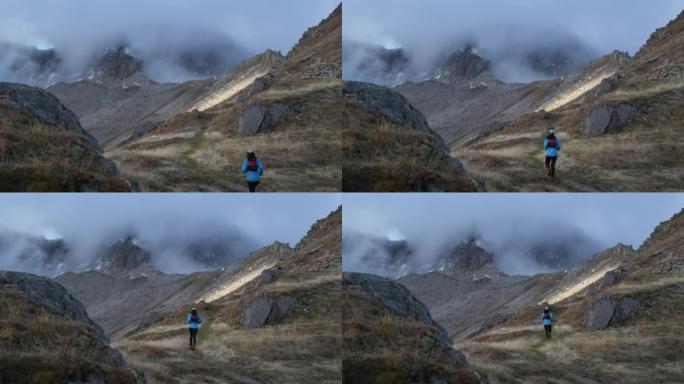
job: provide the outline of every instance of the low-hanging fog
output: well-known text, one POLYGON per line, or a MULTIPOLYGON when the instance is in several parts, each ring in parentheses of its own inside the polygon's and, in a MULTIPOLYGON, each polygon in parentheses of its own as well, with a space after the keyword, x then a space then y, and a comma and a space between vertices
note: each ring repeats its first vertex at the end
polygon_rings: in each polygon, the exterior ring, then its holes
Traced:
POLYGON ((191 1, 177 0, 123 0, 117 1, 95 0, 9 0, 3 1, 0 16, 0 81, 48 82, 47 84, 62 80, 71 80, 87 71, 107 50, 125 44, 135 57, 144 61, 145 70, 152 79, 161 82, 178 82, 219 73, 231 68, 253 55, 269 49, 287 53, 308 28, 317 24, 333 10, 340 0, 301 0, 284 2, 265 0, 240 0, 236 1, 204 0, 191 1), (49 80, 30 76, 44 69, 45 60, 25 60, 34 55, 27 48, 54 49, 58 57, 50 61, 54 74, 49 80))
POLYGON ((253 251, 277 241, 288 243, 293 246, 304 236, 313 223, 326 216, 340 204, 339 198, 331 194, 276 194, 272 195, 176 194, 113 195, 107 194, 17 194, 0 197, 0 270, 13 270, 48 275, 83 269, 91 265, 99 251, 130 235, 134 237, 137 245, 151 252, 152 263, 163 272, 185 274, 207 268, 189 255, 187 251, 189 245, 209 246, 218 243, 229 251, 228 263, 240 260, 253 251), (49 269, 45 258, 50 255, 67 256, 58 270, 49 269), (62 239, 67 249, 61 247, 56 239, 62 239))
POLYGON ((529 275, 555 269, 537 262, 534 257, 534 249, 562 250, 574 265, 605 249, 621 243, 638 248, 660 222, 667 220, 684 207, 684 196, 673 194, 395 194, 362 194, 344 196, 343 247, 343 270, 369 273, 397 277, 396 271, 377 263, 368 263, 368 254, 383 252, 373 239, 406 240, 413 249, 412 259, 400 274, 422 271, 425 266, 433 265, 444 251, 464 241, 476 238, 480 246, 493 253, 498 269, 507 274, 529 275))
POLYGON ((377 71, 385 67, 369 47, 379 46, 389 49, 402 48, 411 63, 401 70, 400 81, 413 80, 424 77, 442 57, 468 44, 474 44, 479 55, 491 61, 493 74, 505 82, 526 82, 547 78, 551 76, 531 67, 528 59, 548 60, 562 65, 565 72, 579 68, 590 61, 614 50, 628 51, 632 56, 656 29, 664 26, 682 10, 682 2, 678 0, 661 0, 657 1, 627 0, 618 2, 605 0, 552 1, 538 0, 490 0, 468 1, 434 0, 419 1, 411 0, 346 0, 345 4, 343 65, 345 79, 375 82, 387 85, 390 80, 377 71))

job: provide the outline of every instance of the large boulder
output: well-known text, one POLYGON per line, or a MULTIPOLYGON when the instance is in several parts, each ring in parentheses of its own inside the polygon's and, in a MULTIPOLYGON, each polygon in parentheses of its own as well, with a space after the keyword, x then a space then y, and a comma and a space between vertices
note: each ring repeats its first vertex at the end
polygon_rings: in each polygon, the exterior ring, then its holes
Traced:
POLYGON ((620 325, 632 315, 639 307, 639 301, 630 297, 616 298, 611 295, 604 295, 592 304, 586 318, 585 323, 586 327, 592 330, 600 330, 612 326, 616 326, 620 325))
POLYGON ((639 111, 633 106, 627 103, 622 103, 616 106, 603 102, 592 109, 585 118, 582 129, 582 134, 586 136, 593 137, 602 135, 606 133, 614 132, 618 131, 634 120, 639 116, 639 111))
POLYGON ((270 293, 263 292, 248 302, 244 307, 241 320, 241 324, 243 328, 257 328, 269 324, 273 324, 277 323, 295 310, 297 303, 295 298, 288 296, 273 297, 270 293))
POLYGON ((248 106, 241 111, 239 115, 236 128, 236 132, 242 136, 247 136, 262 132, 268 132, 278 123, 289 114, 289 109, 287 105, 280 103, 275 103, 269 106, 260 102, 256 102, 248 106))

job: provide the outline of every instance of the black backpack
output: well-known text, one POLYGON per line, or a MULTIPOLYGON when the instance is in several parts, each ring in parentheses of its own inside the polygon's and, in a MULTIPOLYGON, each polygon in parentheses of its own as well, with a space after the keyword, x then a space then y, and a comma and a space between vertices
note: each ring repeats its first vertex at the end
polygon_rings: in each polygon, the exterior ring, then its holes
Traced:
POLYGON ((200 319, 198 314, 192 314, 191 317, 190 321, 193 323, 199 323, 200 319))

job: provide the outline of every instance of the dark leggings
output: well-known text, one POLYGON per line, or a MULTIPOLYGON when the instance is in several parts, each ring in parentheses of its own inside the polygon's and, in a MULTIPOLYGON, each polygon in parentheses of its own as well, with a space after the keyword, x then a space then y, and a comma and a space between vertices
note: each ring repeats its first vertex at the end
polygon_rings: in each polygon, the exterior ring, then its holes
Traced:
POLYGON ((189 328, 190 336, 190 345, 193 349, 196 346, 198 329, 189 328))
POLYGON ((256 192, 256 188, 259 183, 259 181, 255 182, 248 182, 248 184, 249 192, 252 193, 256 192))
POLYGON ((552 329, 552 325, 544 325, 544 327, 546 335, 547 338, 551 338, 552 329))
POLYGON ((555 167, 557 159, 557 157, 546 156, 545 163, 546 168, 549 169, 550 169, 550 176, 553 177, 555 176, 555 167))

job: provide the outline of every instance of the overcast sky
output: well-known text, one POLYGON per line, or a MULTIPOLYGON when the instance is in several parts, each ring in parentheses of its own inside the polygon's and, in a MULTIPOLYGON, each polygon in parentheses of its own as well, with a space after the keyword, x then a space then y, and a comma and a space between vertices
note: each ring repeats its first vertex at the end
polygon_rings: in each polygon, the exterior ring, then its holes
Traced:
POLYGON ((161 46, 174 45, 187 46, 204 43, 208 40, 230 41, 252 54, 269 49, 279 50, 286 54, 308 28, 316 25, 333 11, 339 0, 294 0, 284 1, 262 0, 84 0, 3 0, 0 15, 0 40, 46 48, 55 47, 65 54, 64 58, 70 66, 76 70, 93 51, 106 49, 101 46, 105 43, 126 40, 144 57, 144 51, 157 50, 161 46))
MULTIPOLYGON (((341 203, 338 194, 201 194, 0 194, 0 231, 11 231, 48 236, 52 238, 60 237, 76 245, 78 254, 86 258, 92 256, 93 251, 105 241, 120 237, 127 231, 133 231, 153 245, 162 239, 168 241, 176 238, 190 238, 210 233, 232 235, 238 234, 256 247, 268 245, 276 241, 287 242, 293 247, 317 220, 325 217, 341 203)), ((0 255, 0 270, 3 263, 9 263, 8 255, 0 255)))
POLYGON ((528 43, 553 45, 562 40, 578 39, 590 50, 602 55, 617 49, 634 54, 656 29, 664 26, 684 9, 684 3, 680 0, 576 0, 572 1, 550 0, 410 0, 344 0, 344 42, 357 41, 380 45, 390 48, 402 47, 408 50, 416 60, 430 61, 445 49, 453 50, 455 45, 467 40, 476 41, 483 50, 496 51, 509 47, 528 43))
MULTIPOLYGON (((344 209, 343 233, 363 233, 395 239, 406 239, 428 258, 445 244, 453 245, 473 234, 479 234, 486 243, 498 253, 499 262, 507 266, 507 272, 524 273, 525 267, 515 265, 517 254, 509 255, 507 247, 529 239, 531 243, 538 241, 552 242, 557 238, 575 236, 579 233, 597 243, 598 251, 621 243, 639 247, 659 223, 668 219, 684 207, 684 194, 505 194, 346 194, 343 199, 344 209)), ((358 269, 354 255, 343 253, 344 265, 358 269)))

